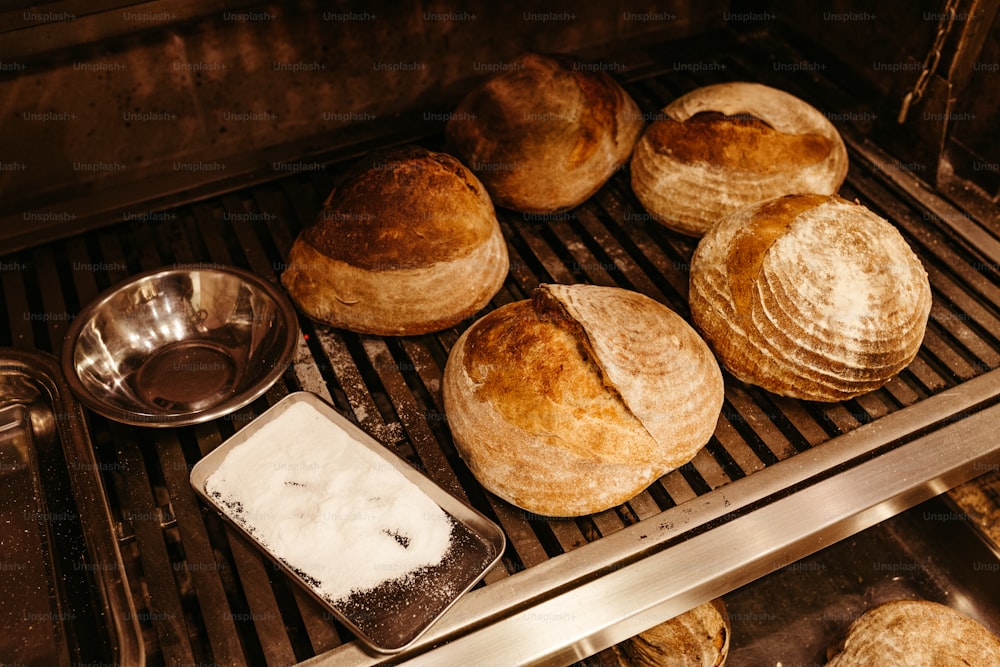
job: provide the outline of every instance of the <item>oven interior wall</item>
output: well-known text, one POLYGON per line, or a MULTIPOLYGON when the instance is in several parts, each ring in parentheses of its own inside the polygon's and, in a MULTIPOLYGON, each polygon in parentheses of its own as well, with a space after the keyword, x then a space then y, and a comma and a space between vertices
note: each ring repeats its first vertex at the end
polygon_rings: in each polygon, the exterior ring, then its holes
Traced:
MULTIPOLYGON (((494 74, 520 52, 530 50, 574 53, 603 63, 612 73, 627 68, 614 57, 624 47, 635 49, 724 26, 725 0, 664 2, 546 3, 543 11, 533 2, 356 2, 331 4, 306 1, 221 10, 206 16, 180 21, 185 3, 147 3, 105 10, 104 22, 132 22, 134 33, 43 53, 5 53, 0 79, 0 104, 5 132, 0 183, 0 251, 34 244, 46 237, 63 236, 149 210, 167 194, 225 189, 231 181, 268 180, 295 171, 323 168, 314 157, 334 146, 350 146, 359 135, 411 129, 414 134, 431 134, 444 125, 442 117, 475 82, 494 74)), ((73 30, 82 17, 38 25, 29 9, 21 11, 24 30, 73 30)), ((6 12, 7 26, 18 21, 18 12, 6 12)))
POLYGON ((774 67, 799 67, 803 77, 837 79, 860 100, 873 102, 868 125, 914 175, 933 184, 972 183, 994 203, 1000 194, 1000 147, 992 132, 999 109, 997 2, 960 0, 935 76, 905 125, 895 122, 901 100, 913 86, 940 25, 941 2, 836 0, 821 6, 763 0, 572 3, 549 3, 543 10, 528 0, 502 6, 487 2, 344 2, 331 6, 313 1, 261 4, 220 0, 193 7, 183 1, 87 3, 69 0, 52 9, 9 2, 0 11, 0 102, 5 138, 0 157, 0 251, 8 252, 262 181, 299 171, 318 169, 374 136, 402 141, 439 132, 448 113, 467 90, 525 50, 573 52, 620 76, 656 56, 657 46, 683 37, 693 40, 721 29, 781 34, 822 56, 815 62, 773 63, 774 67))

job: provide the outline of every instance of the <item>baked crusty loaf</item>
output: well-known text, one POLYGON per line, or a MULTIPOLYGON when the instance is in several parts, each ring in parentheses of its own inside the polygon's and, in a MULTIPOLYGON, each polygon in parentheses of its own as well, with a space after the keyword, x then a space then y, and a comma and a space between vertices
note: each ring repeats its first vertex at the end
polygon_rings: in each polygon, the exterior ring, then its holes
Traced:
POLYGON ((410 146, 371 155, 353 168, 330 194, 316 222, 297 236, 280 279, 299 308, 312 319, 357 332, 387 335, 414 335, 447 328, 482 309, 502 285, 508 270, 507 248, 489 196, 477 178, 453 156, 410 146))
POLYGON ((878 388, 912 361, 921 345, 931 305, 931 293, 925 269, 896 228, 861 205, 834 196, 790 195, 752 206, 727 217, 700 240, 691 264, 689 298, 693 321, 722 364, 739 379, 791 397, 821 401, 844 400, 878 388))
POLYGON ((723 217, 745 206, 786 194, 836 194, 846 175, 849 163, 845 147, 833 124, 820 112, 792 94, 756 83, 732 82, 701 87, 669 103, 649 126, 635 146, 631 167, 632 189, 652 218, 675 230, 691 236, 700 236, 723 217))
POLYGON ((728 613, 721 598, 710 601, 624 641, 615 647, 620 667, 722 667, 728 657, 731 631, 728 613))
POLYGON ((459 452, 483 487, 529 512, 550 516, 576 516, 602 511, 627 501, 663 474, 689 461, 711 437, 722 406, 723 384, 720 370, 709 349, 688 324, 667 307, 639 293, 617 288, 586 285, 541 285, 530 299, 507 304, 478 320, 454 343, 444 372, 443 397, 449 424, 459 452))
POLYGON ((644 123, 635 102, 605 71, 594 71, 585 63, 567 56, 527 53, 510 62, 508 69, 471 91, 460 103, 446 126, 447 149, 472 168, 485 185, 497 205, 523 212, 544 214, 572 208, 593 195, 628 158, 644 123))
POLYGON ((816 401, 841 401, 877 389, 913 360, 922 343, 931 305, 931 290, 923 266, 896 228, 866 208, 833 195, 790 195, 752 206, 726 218, 701 239, 692 259, 689 296, 693 321, 722 364, 737 378, 778 394, 816 401))
POLYGON ((852 623, 841 645, 832 650, 833 655, 826 667, 997 667, 1000 663, 1000 639, 976 621, 942 604, 920 600, 900 600, 884 603, 868 610, 852 623))

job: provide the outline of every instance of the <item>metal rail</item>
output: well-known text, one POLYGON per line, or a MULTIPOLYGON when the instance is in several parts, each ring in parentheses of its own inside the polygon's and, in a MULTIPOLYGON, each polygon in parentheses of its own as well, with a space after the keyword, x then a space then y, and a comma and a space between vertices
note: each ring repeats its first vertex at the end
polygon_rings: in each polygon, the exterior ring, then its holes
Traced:
POLYGON ((994 436, 1000 413, 1000 371, 994 371, 826 443, 601 540, 467 595, 410 651, 388 661, 351 643, 303 663, 309 667, 393 664, 564 665, 587 656, 789 564, 1000 465, 1000 440, 994 436))

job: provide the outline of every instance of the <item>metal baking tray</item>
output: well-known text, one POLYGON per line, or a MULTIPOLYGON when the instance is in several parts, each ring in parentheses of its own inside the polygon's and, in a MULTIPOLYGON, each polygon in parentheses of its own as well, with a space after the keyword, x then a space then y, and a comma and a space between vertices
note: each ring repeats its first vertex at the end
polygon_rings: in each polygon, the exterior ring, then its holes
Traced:
POLYGON ((0 607, 0 661, 4 664, 58 666, 84 664, 142 665, 145 661, 140 629, 128 588, 101 477, 80 407, 71 396, 55 358, 47 353, 0 348, 0 590, 5 601, 0 607))
POLYGON ((372 649, 382 653, 397 653, 412 644, 466 592, 472 588, 500 558, 505 547, 505 535, 497 525, 444 490, 340 414, 312 392, 294 392, 283 398, 201 460, 192 468, 190 480, 196 492, 245 538, 266 554, 272 561, 372 649), (230 515, 225 505, 206 491, 208 478, 220 466, 229 452, 243 444, 266 424, 280 419, 289 408, 303 402, 309 404, 330 421, 331 427, 343 430, 361 447, 366 447, 390 464, 447 513, 455 522, 452 537, 452 550, 441 564, 419 572, 405 583, 390 581, 369 591, 339 600, 329 600, 320 595, 306 574, 288 566, 230 515), (449 590, 451 594, 442 595, 441 590, 449 590))
POLYGON ((868 609, 883 602, 900 599, 923 599, 948 605, 1000 635, 1000 554, 995 546, 979 532, 971 517, 945 497, 937 497, 779 570, 723 597, 730 615, 732 635, 728 667, 755 667, 780 665, 784 667, 817 667, 827 663, 827 649, 837 644, 853 620, 868 609))

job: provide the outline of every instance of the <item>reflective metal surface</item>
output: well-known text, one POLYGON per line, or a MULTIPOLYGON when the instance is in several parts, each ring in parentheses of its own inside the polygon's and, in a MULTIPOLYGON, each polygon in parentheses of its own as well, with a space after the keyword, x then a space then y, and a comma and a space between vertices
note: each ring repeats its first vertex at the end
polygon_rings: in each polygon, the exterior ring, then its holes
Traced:
POLYGON ((283 373, 291 357, 298 331, 295 310, 280 289, 239 268, 161 269, 141 274, 106 292, 79 313, 67 335, 63 352, 64 372, 74 392, 90 408, 111 419, 135 425, 167 427, 204 422, 235 411, 262 395, 283 373))
MULTIPOLYGON (((994 428, 1000 416, 1000 374, 997 370, 829 441, 810 450, 573 551, 512 576, 501 586, 493 585, 469 594, 397 663, 410 665, 471 664, 566 665, 599 651, 711 599, 718 597, 907 509, 1000 464, 1000 447, 994 428)), ((306 661, 310 667, 379 664, 351 644, 306 661)))
MULTIPOLYGON (((287 396, 197 463, 191 471, 191 484, 202 499, 228 521, 231 526, 265 553, 290 577, 294 579, 336 618, 350 628, 368 646, 383 653, 395 653, 412 644, 499 561, 505 549, 505 536, 498 526, 477 511, 461 502, 365 433, 314 394, 307 392, 295 392, 287 396), (342 428, 360 447, 365 447, 387 462, 448 514, 454 521, 451 547, 440 565, 424 568, 403 583, 390 581, 356 595, 332 601, 321 596, 309 573, 290 567, 231 515, 225 503, 208 492, 206 486, 209 478, 221 465, 230 451, 245 442, 268 423, 280 419, 284 412, 297 403, 308 403, 330 421, 330 429, 342 428)), ((289 461, 289 465, 312 465, 308 462, 289 461)), ((370 553, 369 557, 378 561, 384 554, 370 553)))
POLYGON ((100 475, 81 412, 60 375, 57 360, 49 354, 0 348, 0 527, 0 588, 5 602, 0 607, 0 661, 13 665, 144 664, 144 650, 138 620, 129 594, 100 475))

